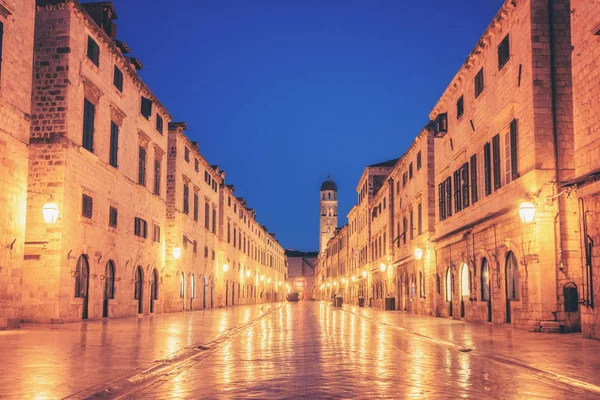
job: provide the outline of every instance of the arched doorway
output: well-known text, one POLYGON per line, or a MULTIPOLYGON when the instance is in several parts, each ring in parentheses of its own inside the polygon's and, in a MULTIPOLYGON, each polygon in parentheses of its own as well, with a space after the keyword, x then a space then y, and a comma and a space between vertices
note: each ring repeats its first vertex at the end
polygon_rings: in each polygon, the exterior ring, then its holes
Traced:
POLYGON ((409 311, 409 281, 408 274, 409 273, 405 272, 403 281, 404 285, 403 295, 404 301, 403 300, 404 305, 403 310, 405 311, 409 311))
POLYGON ((207 298, 206 300, 207 292, 208 280, 206 276, 204 276, 203 283, 203 309, 206 309, 207 307, 207 298))
POLYGON ((453 291, 453 277, 452 272, 450 267, 448 267, 446 272, 445 287, 445 296, 446 300, 449 304, 449 316, 453 316, 453 303, 452 299, 453 291))
POLYGON ((109 316, 109 300, 114 298, 114 292, 115 270, 114 263, 111 259, 106 263, 105 272, 104 284, 103 303, 103 312, 102 317, 105 318, 109 316))
POLYGON ((150 292, 150 313, 152 313, 156 310, 154 304, 157 299, 158 301, 158 286, 159 280, 158 273, 156 269, 153 269, 151 281, 150 292))
POLYGON ((232 282, 231 299, 231 305, 235 305, 235 282, 232 282))
POLYGON ((225 280, 225 291, 226 289, 225 298, 225 306, 227 306, 229 305, 228 300, 229 302, 229 285, 228 280, 225 280))
POLYGON ((185 275, 183 271, 181 271, 180 274, 179 291, 180 297, 182 300, 182 309, 185 310, 185 275))
POLYGON ((195 282, 195 276, 193 273, 190 277, 190 304, 189 306, 190 310, 193 310, 193 301, 195 297, 195 291, 196 287, 195 282))
POLYGON ((491 296, 490 275, 489 264, 487 258, 483 258, 481 264, 481 300, 487 303, 488 310, 487 317, 487 322, 492 322, 492 307, 491 296))
POLYGON ((471 284, 470 271, 468 265, 465 263, 461 263, 461 288, 460 286, 461 293, 460 314, 461 318, 465 318, 465 301, 470 301, 470 290, 471 284))
POLYGON ((508 251, 506 258, 506 322, 511 324, 511 310, 510 306, 512 301, 518 301, 520 297, 519 276, 518 267, 518 263, 516 257, 512 251, 508 251))
POLYGON ((86 255, 82 254, 79 258, 77 262, 75 281, 75 298, 83 298, 82 307, 82 319, 88 319, 88 306, 89 284, 89 263, 86 255))
POLYGON ((143 313, 143 271, 141 266, 137 266, 135 274, 134 299, 138 301, 138 313, 141 314, 143 313))

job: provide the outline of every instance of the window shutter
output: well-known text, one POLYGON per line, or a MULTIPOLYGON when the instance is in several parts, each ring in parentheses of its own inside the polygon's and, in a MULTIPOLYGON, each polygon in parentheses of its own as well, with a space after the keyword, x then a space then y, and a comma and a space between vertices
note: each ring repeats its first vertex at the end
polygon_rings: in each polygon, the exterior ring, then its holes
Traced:
POLYGON ((511 164, 512 180, 519 178, 518 163, 518 153, 517 130, 517 119, 512 119, 510 126, 510 140, 511 160, 511 164))
POLYGON ((92 218, 93 212, 93 201, 91 197, 87 195, 84 194, 82 197, 82 216, 86 218, 92 218))
POLYGON ((109 210, 109 226, 113 227, 117 227, 117 219, 118 215, 117 213, 117 209, 113 207, 110 207, 109 210))
POLYGON ((0 21, 0 74, 1 76, 2 64, 3 45, 3 38, 4 26, 3 22, 0 21))
POLYGON ((111 120, 110 143, 110 152, 109 161, 110 165, 116 168, 118 167, 118 146, 119 126, 111 120))
POLYGON ((94 128, 95 105, 86 98, 84 102, 83 132, 82 147, 93 153, 94 128))
POLYGON ((470 204, 469 199, 469 164, 468 162, 463 165, 461 169, 462 191, 462 207, 463 209, 469 207, 470 204))
POLYGON ((439 213, 439 217, 440 221, 442 221, 446 219, 446 215, 445 213, 446 209, 445 204, 445 183, 443 182, 438 185, 438 193, 439 213))
POLYGON ((183 191, 183 212, 184 214, 188 214, 189 212, 189 186, 186 184, 184 184, 183 191))
POLYGON ((138 179, 138 183, 144 186, 145 186, 146 182, 145 178, 146 158, 146 149, 140 146, 139 149, 139 164, 138 179))
POLYGON ((495 135, 492 139, 492 151, 493 169, 494 187, 494 191, 498 190, 501 186, 501 172, 500 163, 501 165, 500 158, 500 139, 499 135, 495 135))
POLYGON ((141 113, 146 119, 150 119, 150 117, 152 113, 152 101, 149 99, 142 96, 141 99, 141 113))
POLYGON ((114 67, 113 82, 114 86, 121 92, 123 91, 123 74, 121 70, 115 65, 114 67))
POLYGON ((157 113, 156 116, 156 130, 160 133, 162 134, 163 132, 163 120, 161 116, 157 113))
POLYGON ((417 231, 418 235, 421 235, 422 233, 422 205, 423 204, 419 203, 417 209, 417 217, 418 221, 417 222, 417 231))
POLYGON ((160 195, 161 177, 161 161, 157 159, 156 159, 154 163, 154 194, 159 195, 160 195))
POLYGON ((446 198, 446 217, 448 218, 452 216, 452 181, 450 176, 446 180, 445 184, 446 186, 445 190, 446 198))
POLYGON ((194 193, 194 220, 197 221, 198 221, 199 211, 199 197, 197 193, 194 193))
POLYGON ((462 210, 461 186, 461 177, 460 170, 456 170, 453 174, 454 180, 454 206, 455 212, 458 212, 462 210))
POLYGON ((490 144, 488 141, 484 146, 484 170, 485 190, 485 194, 487 195, 491 194, 492 189, 491 188, 491 151, 490 144))
POLYGON ((473 154, 470 159, 471 171, 471 203, 474 204, 478 201, 477 170, 477 158, 476 154, 473 154))

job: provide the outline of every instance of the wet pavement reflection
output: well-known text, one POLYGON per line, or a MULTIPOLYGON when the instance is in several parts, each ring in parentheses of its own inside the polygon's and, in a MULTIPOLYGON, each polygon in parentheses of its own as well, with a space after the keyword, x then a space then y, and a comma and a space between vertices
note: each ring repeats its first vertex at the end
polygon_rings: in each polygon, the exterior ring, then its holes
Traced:
MULTIPOLYGON (((301 302, 286 304, 222 343, 207 357, 176 374, 166 376, 131 396, 138 399, 159 398, 239 398, 243 397, 266 398, 453 398, 522 399, 594 398, 595 394, 554 382, 526 368, 497 362, 479 350, 465 352, 468 343, 453 344, 448 336, 438 340, 429 340, 403 328, 393 319, 400 313, 378 314, 368 309, 365 314, 333 308, 327 303, 301 302)), ((440 323, 444 325, 444 320, 429 318, 430 324, 440 323)))

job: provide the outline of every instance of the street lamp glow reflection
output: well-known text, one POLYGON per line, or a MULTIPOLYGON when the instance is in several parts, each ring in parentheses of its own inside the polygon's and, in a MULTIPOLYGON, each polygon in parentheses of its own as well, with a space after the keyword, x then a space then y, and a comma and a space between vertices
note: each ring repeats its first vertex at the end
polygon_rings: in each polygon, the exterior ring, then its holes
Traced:
POLYGON ((181 255, 181 248, 178 247, 173 249, 173 258, 176 259, 180 259, 181 255))
POLYGON ((48 202, 42 207, 42 211, 44 220, 47 224, 52 224, 56 223, 59 213, 59 209, 57 204, 53 202, 48 202))
POLYGON ((534 217, 536 212, 536 205, 531 202, 527 201, 522 203, 521 204, 518 210, 520 218, 522 223, 525 224, 533 222, 534 217))
POLYGON ((415 248, 414 252, 414 256, 416 260, 421 260, 423 255, 423 250, 420 248, 415 248))

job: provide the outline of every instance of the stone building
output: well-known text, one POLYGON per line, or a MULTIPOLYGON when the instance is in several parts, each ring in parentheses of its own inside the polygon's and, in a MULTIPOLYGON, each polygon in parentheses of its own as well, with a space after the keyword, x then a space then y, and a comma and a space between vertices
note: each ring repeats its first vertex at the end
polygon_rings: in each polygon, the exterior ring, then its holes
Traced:
POLYGON ((390 187, 389 205, 392 216, 388 218, 392 223, 389 243, 393 257, 393 289, 389 292, 394 294, 396 309, 421 314, 431 314, 434 308, 434 293, 438 284, 434 250, 430 240, 435 231, 434 158, 433 133, 430 126, 426 126, 418 135, 394 167, 387 180, 390 187))
MULTIPOLYGON (((13 326, 20 320, 36 322, 65 322, 91 318, 119 317, 227 306, 250 301, 250 296, 265 301, 282 300, 287 269, 284 251, 273 235, 255 221, 255 214, 242 199, 237 199, 240 225, 245 225, 244 247, 239 247, 234 258, 229 257, 224 228, 225 200, 224 172, 204 159, 197 148, 185 135, 186 123, 173 123, 169 113, 137 74, 143 66, 126 43, 116 37, 116 13, 111 2, 81 3, 75 0, 37 0, 37 5, 0 0, 0 18, 16 18, 5 32, 5 61, 15 57, 16 50, 32 48, 30 56, 19 54, 21 62, 33 65, 22 79, 11 79, 3 88, 0 99, 11 90, 11 101, 1 103, 11 107, 11 139, 0 136, 19 159, 3 154, 3 163, 14 175, 9 188, 17 190, 10 197, 18 202, 4 206, 14 215, 14 222, 0 226, 1 235, 16 238, 7 254, 0 250, 2 296, 7 296, 0 309, 0 326, 13 326), (256 271, 255 280, 261 283, 261 291, 243 283, 239 267, 249 265, 256 271), (48 224, 41 210, 49 202, 55 220, 48 224), (28 122, 30 106, 31 127, 28 122)), ((16 63, 3 63, 2 83, 20 67, 16 63)))
POLYGON ((31 113, 31 98, 35 9, 35 0, 0 0, 0 57, 1 61, 0 74, 0 117, 2 121, 0 125, 0 206, 3 216, 0 220, 0 329, 13 328, 18 327, 21 317, 23 289, 22 285, 25 232, 25 207, 28 198, 39 197, 37 213, 41 218, 43 205, 49 201, 49 197, 27 192, 28 169, 28 148, 31 113))
POLYGON ((318 252, 306 252, 288 249, 285 252, 288 264, 288 269, 287 286, 292 290, 299 292, 300 299, 305 300, 315 300, 315 264, 317 260, 318 252))
POLYGON ((579 312, 565 306, 563 290, 581 279, 576 218, 568 218, 577 211, 577 201, 560 190, 557 183, 573 175, 573 137, 571 99, 569 16, 568 1, 554 1, 550 10, 547 1, 535 0, 510 1, 505 2, 430 114, 434 126, 436 205, 435 245, 438 276, 442 283, 435 295, 438 315, 472 321, 504 323, 532 330, 573 330, 579 327, 579 312), (519 208, 524 213, 535 211, 533 222, 520 220, 519 208))
POLYGON ((571 0, 571 12, 572 66, 574 134, 574 149, 575 177, 570 180, 563 179, 563 190, 574 190, 578 199, 579 211, 578 215, 580 231, 576 239, 580 241, 581 250, 582 282, 575 281, 578 286, 581 311, 581 320, 583 336, 589 338, 600 339, 600 311, 594 306, 600 304, 599 290, 600 286, 600 256, 596 248, 600 240, 600 229, 598 228, 600 220, 600 183, 598 179, 600 172, 600 123, 599 119, 600 103, 600 3, 592 1, 571 0))
POLYGON ((329 240, 333 237, 335 229, 337 228, 338 218, 337 186, 334 181, 333 182, 330 177, 322 183, 320 191, 320 250, 322 253, 325 249, 329 240))
POLYGON ((42 196, 31 198, 27 204, 27 216, 22 319, 26 321, 61 322, 90 318, 129 316, 144 313, 160 312, 162 308, 162 272, 164 268, 167 126, 171 119, 170 115, 136 73, 142 63, 126 55, 131 51, 125 43, 116 39, 116 14, 111 3, 80 3, 70 0, 38 1, 35 24, 34 77, 33 84, 29 171, 29 191, 50 194, 60 211, 56 224, 46 225, 39 211, 47 199, 42 196))

